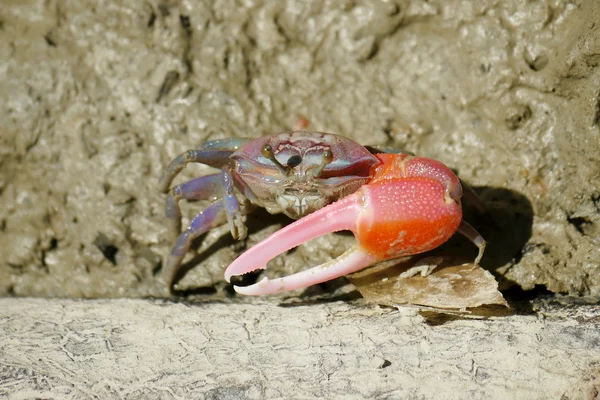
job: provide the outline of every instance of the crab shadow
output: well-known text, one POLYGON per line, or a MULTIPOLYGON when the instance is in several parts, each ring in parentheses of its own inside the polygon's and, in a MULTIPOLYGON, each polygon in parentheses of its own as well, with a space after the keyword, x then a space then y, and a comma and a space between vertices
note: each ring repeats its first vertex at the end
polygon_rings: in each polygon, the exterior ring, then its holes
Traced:
MULTIPOLYGON (((532 312, 530 303, 526 300, 536 297, 535 293, 525 293, 513 282, 503 276, 510 266, 518 264, 523 256, 528 250, 527 244, 532 234, 534 210, 530 200, 520 192, 504 188, 485 186, 473 187, 485 207, 485 211, 481 212, 466 201, 463 205, 463 218, 476 228, 486 241, 487 245, 480 266, 493 274, 499 283, 499 287, 514 313, 521 314, 528 314, 532 312)), ((426 254, 433 256, 453 256, 474 259, 477 254, 477 248, 467 239, 460 235, 454 235, 448 242, 426 254)))
MULTIPOLYGON (((522 257, 526 244, 532 235, 533 217, 533 208, 531 202, 520 192, 504 188, 482 186, 473 188, 485 206, 485 212, 479 212, 467 202, 463 205, 463 219, 473 225, 485 239, 487 243, 484 256, 480 264, 485 269, 495 274, 498 269, 512 263, 516 265, 522 257)), ((477 249, 465 238, 460 235, 455 235, 448 242, 431 252, 432 255, 440 255, 450 253, 460 256, 476 257, 477 249)))
MULTIPOLYGON (((508 265, 518 263, 526 251, 526 244, 531 236, 534 215, 532 204, 522 193, 504 188, 485 186, 473 187, 485 207, 485 212, 481 212, 478 207, 466 201, 463 205, 464 219, 476 228, 486 240, 487 246, 480 266, 495 275, 497 279, 502 280, 502 275, 498 270, 508 265)), ((332 282, 328 282, 306 289, 298 298, 298 305, 353 299, 360 297, 356 292, 341 294, 336 290, 347 282, 344 278, 332 282), (315 292, 322 294, 315 298, 315 292)), ((244 242, 235 241, 228 231, 208 247, 181 266, 178 270, 174 281, 179 282, 192 268, 200 268, 203 262, 222 247, 234 247, 241 254, 247 247, 244 242)), ((427 256, 452 256, 475 259, 478 249, 467 239, 459 235, 455 235, 443 245, 425 254, 427 256)), ((260 207, 246 217, 249 236, 274 225, 285 226, 293 221, 281 214, 273 215, 260 207)), ((217 293, 217 285, 206 287, 188 288, 184 290, 172 289, 175 296, 187 297, 195 295, 213 295, 217 293)), ((261 272, 243 275, 234 284, 243 286, 255 283, 261 272)), ((197 249, 206 235, 202 235, 193 242, 191 249, 197 249)), ((515 300, 508 296, 507 301, 513 306, 513 302, 518 302, 522 293, 517 292, 515 300)), ((230 295, 235 295, 231 284, 226 284, 225 291, 230 295)), ((341 235, 352 235, 348 232, 340 232, 341 235)), ((294 306, 293 301, 286 306, 294 306)))

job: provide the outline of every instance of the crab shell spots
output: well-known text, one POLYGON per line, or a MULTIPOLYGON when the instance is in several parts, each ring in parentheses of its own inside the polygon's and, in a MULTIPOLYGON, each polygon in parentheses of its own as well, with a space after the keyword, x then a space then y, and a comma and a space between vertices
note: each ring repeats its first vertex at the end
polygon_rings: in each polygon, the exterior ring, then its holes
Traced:
POLYGON ((462 195, 462 187, 458 178, 448 167, 439 161, 431 159, 404 154, 397 155, 393 154, 378 154, 377 157, 383 161, 376 169, 371 183, 393 179, 407 177, 425 177, 433 179, 443 183, 448 191, 445 194, 445 201, 458 200, 462 195))
POLYGON ((445 202, 446 185, 434 179, 419 177, 415 178, 391 179, 373 185, 369 185, 368 190, 363 190, 363 202, 370 205, 363 209, 357 222, 357 239, 362 248, 381 259, 386 259, 424 252, 436 248, 450 238, 460 225, 462 218, 461 206, 459 201, 445 202))

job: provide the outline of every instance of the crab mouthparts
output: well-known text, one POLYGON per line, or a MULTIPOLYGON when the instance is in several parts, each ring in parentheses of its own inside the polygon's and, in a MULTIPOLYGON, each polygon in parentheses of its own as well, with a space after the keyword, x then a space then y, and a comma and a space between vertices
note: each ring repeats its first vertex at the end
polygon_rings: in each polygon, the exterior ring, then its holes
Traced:
POLYGON ((292 218, 297 219, 309 214, 314 210, 322 208, 325 204, 325 202, 323 198, 317 194, 289 193, 280 195, 277 199, 277 202, 281 208, 286 214, 292 218))

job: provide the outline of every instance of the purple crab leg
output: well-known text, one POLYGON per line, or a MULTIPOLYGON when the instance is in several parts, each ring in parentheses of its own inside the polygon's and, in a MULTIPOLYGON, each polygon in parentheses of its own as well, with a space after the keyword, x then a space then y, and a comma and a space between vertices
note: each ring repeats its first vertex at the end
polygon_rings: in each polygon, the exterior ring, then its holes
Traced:
POLYGON ((183 259, 187 253, 193 240, 201 235, 214 228, 224 224, 227 220, 226 213, 223 200, 218 200, 201 212, 193 219, 188 227, 178 238, 167 259, 163 272, 163 277, 169 288, 172 288, 183 259))
POLYGON ((244 205, 244 210, 241 209, 240 203, 234 193, 234 179, 229 168, 224 166, 220 175, 222 188, 224 192, 223 199, 228 224, 233 238, 237 240, 243 240, 247 235, 247 228, 243 220, 242 216, 251 211, 251 205, 246 201, 244 205))
POLYGON ((236 151, 245 144, 252 140, 252 138, 227 138, 223 139, 219 139, 203 142, 201 149, 204 150, 217 150, 236 151))
POLYGON ((229 163, 230 157, 234 152, 251 139, 245 138, 233 138, 231 139, 224 139, 208 141, 203 143, 201 149, 191 149, 179 155, 170 163, 161 177, 158 184, 159 190, 163 193, 167 193, 172 182, 176 175, 185 168, 188 163, 202 163, 220 169, 229 163))
POLYGON ((179 205, 180 199, 193 200, 201 200, 216 199, 222 195, 223 190, 221 174, 217 173, 200 177, 176 186, 169 191, 166 202, 165 212, 169 226, 169 230, 173 241, 181 234, 181 211, 179 205))
POLYGON ((189 163, 202 163, 217 168, 221 168, 229 162, 229 158, 233 152, 231 151, 223 151, 201 150, 189 150, 176 157, 168 166, 159 180, 158 184, 159 190, 163 193, 167 193, 172 182, 176 175, 189 163))

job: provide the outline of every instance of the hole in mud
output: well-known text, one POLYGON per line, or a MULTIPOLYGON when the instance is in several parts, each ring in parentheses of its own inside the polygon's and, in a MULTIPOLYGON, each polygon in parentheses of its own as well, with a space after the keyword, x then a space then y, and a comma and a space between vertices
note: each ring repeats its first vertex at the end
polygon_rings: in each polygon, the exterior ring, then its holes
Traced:
POLYGON ((181 15, 180 18, 180 23, 185 33, 188 37, 191 36, 192 32, 191 26, 190 17, 185 15, 181 15))
POLYGON ((578 232, 584 235, 589 235, 592 233, 593 229, 593 223, 588 219, 584 217, 575 217, 573 218, 568 218, 567 220, 569 224, 573 225, 578 232))
POLYGON ((51 38, 49 34, 48 34, 44 36, 44 40, 45 40, 48 46, 53 47, 57 47, 57 45, 55 41, 51 38))
POLYGON ((162 84, 159 91, 156 101, 157 103, 168 94, 178 82, 180 77, 179 71, 171 70, 166 74, 162 84))
POLYGON ((158 9, 161 14, 162 17, 166 17, 170 15, 169 5, 162 3, 158 5, 158 9))
POLYGON ((155 277, 159 275, 161 273, 162 269, 162 260, 160 260, 154 267, 152 270, 152 275, 155 277))
POLYGON ((157 17, 156 13, 152 12, 148 20, 147 25, 148 28, 152 28, 154 25, 157 17))
POLYGON ((99 232, 96 238, 93 243, 102 253, 106 259, 114 265, 117 265, 116 259, 116 255, 119 250, 116 246, 112 244, 106 235, 101 232, 99 232))
POLYGON ((531 70, 536 71, 540 71, 545 68, 549 61, 548 57, 542 53, 535 54, 534 52, 529 50, 525 50, 524 59, 527 64, 531 70))
POLYGON ((511 107, 506 111, 505 118, 505 124, 510 130, 515 130, 522 126, 531 116, 532 112, 529 106, 525 105, 518 105, 511 107))

